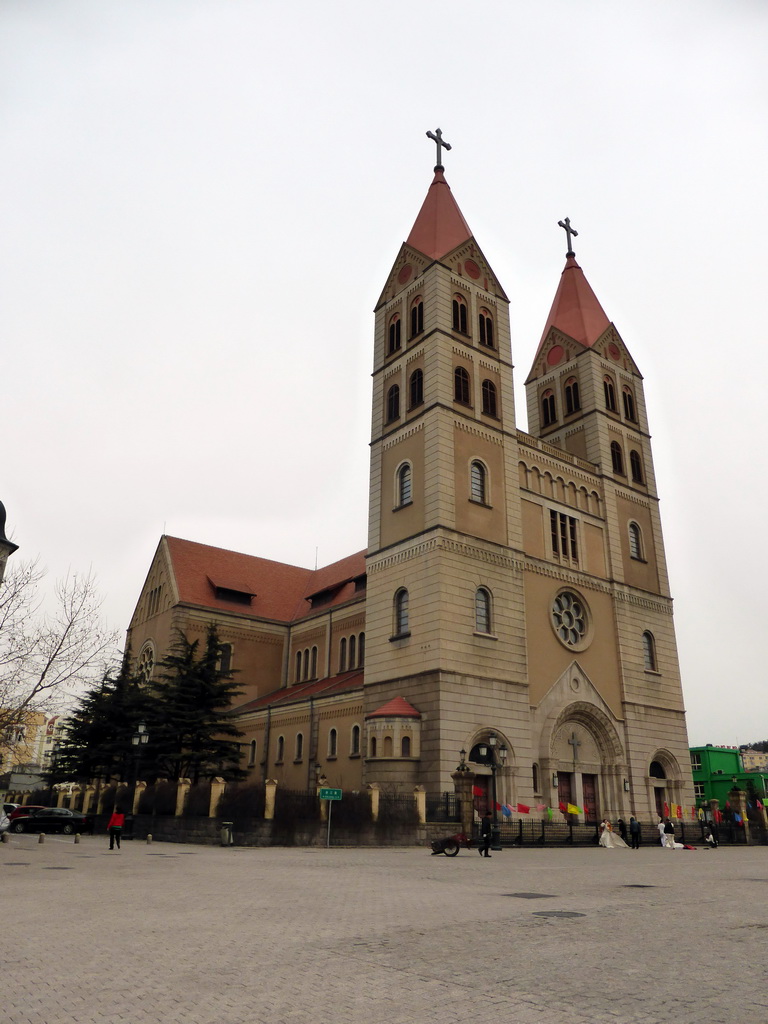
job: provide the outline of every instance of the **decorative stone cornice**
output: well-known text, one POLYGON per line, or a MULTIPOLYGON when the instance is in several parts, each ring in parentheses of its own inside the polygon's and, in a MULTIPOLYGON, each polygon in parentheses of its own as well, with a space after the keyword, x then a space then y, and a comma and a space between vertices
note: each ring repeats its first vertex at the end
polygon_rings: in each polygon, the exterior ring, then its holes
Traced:
POLYGON ((458 429, 496 445, 503 445, 503 437, 496 433, 492 434, 485 430, 476 426, 471 422, 465 420, 457 419, 454 422, 454 426, 458 429))
POLYGON ((403 440, 423 430, 424 428, 423 420, 420 420, 394 434, 389 436, 382 444, 382 450, 386 451, 398 444, 403 440))

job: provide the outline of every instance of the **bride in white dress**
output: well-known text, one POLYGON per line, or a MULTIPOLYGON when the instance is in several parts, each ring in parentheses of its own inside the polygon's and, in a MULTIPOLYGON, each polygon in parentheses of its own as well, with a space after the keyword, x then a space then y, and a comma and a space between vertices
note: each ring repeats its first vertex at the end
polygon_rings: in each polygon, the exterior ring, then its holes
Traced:
POLYGON ((605 848, 618 848, 629 849, 628 845, 613 831, 612 826, 609 820, 605 819, 601 824, 601 832, 599 840, 599 845, 605 848))

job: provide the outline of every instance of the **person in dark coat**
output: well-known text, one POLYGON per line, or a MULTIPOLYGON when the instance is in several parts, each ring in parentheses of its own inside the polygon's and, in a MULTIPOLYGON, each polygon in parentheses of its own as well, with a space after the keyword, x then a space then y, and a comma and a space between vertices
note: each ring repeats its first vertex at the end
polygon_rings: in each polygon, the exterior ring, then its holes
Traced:
POLYGON ((636 820, 634 816, 630 816, 629 829, 631 841, 631 849, 640 849, 641 833, 640 823, 636 820))
POLYGON ((492 816, 490 811, 486 811, 481 821, 481 832, 482 844, 479 850, 480 856, 491 857, 490 850, 492 835, 492 816))
POLYGON ((620 837, 626 844, 627 838, 627 828, 626 824, 623 819, 619 818, 617 822, 620 837))

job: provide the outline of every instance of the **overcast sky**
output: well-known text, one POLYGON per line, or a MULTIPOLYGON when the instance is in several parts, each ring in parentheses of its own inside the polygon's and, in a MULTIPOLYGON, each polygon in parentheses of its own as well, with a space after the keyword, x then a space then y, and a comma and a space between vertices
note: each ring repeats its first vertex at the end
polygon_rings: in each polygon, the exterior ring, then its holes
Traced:
POLYGON ((768 579, 766 430, 765 262, 768 245, 768 5, 762 0, 632 2, 391 0, 386 3, 230 0, 5 0, 0 8, 0 336, 4 353, 0 492, 19 559, 39 556, 53 577, 94 568, 111 625, 125 629, 162 532, 303 565, 326 564, 366 545, 373 306, 431 182, 435 151, 424 132, 440 126, 453 148, 445 157, 447 179, 470 227, 510 298, 519 427, 526 428, 523 386, 564 264, 565 238, 556 221, 568 215, 578 231, 576 258, 645 377, 691 742, 733 743, 768 738, 762 604, 768 579))

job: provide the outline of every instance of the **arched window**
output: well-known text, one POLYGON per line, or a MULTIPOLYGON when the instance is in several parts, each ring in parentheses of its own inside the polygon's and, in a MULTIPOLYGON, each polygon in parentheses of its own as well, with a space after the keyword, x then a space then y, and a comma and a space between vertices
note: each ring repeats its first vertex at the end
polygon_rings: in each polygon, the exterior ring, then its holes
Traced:
POLYGON ((406 735, 401 738, 401 757, 411 757, 411 740, 410 736, 406 735))
POLYGON ((339 672, 345 672, 347 667, 347 642, 346 638, 341 638, 340 642, 339 661, 339 672))
POLYGON ((328 757, 336 757, 338 750, 338 736, 336 728, 330 728, 328 736, 328 757))
POLYGON ((304 739, 303 735, 300 731, 296 736, 295 743, 295 756, 294 760, 298 761, 302 760, 303 756, 303 745, 304 739))
POLYGON ((625 385, 622 389, 622 394, 625 419, 636 423, 636 414, 634 396, 630 388, 625 385))
POLYGON ((454 330, 466 335, 468 322, 467 315, 467 303, 463 296, 457 294, 453 296, 452 307, 452 325, 454 330))
POLYGON ((484 465, 480 462, 476 460, 471 463, 470 470, 470 499, 475 502, 487 504, 487 472, 484 465))
POLYGON ((370 757, 375 758, 377 755, 377 741, 376 737, 371 737, 369 743, 370 757))
POLYGON ((422 298, 420 297, 413 301, 410 312, 411 322, 411 337, 414 337, 423 332, 424 328, 424 307, 422 298))
POLYGON ((356 668, 356 638, 353 634, 349 639, 349 663, 350 669, 356 668))
POLYGON ((387 391, 387 400, 386 404, 387 414, 387 422, 390 422, 398 418, 400 414, 400 390, 399 385, 394 385, 387 391))
POLYGON ((365 633, 361 632, 358 637, 358 664, 360 668, 364 667, 365 655, 365 633))
POLYGON ((662 779, 666 779, 666 773, 662 764, 657 761, 652 761, 650 765, 649 772, 650 778, 662 779))
POLYGON ((311 652, 311 661, 310 678, 313 679, 317 678, 317 672, 318 650, 317 646, 313 646, 311 652))
POLYGON ((497 418, 497 391, 495 383, 488 379, 482 381, 482 410, 484 414, 497 418))
POLYGON ((422 369, 417 369, 411 375, 409 383, 409 399, 410 409, 423 403, 423 385, 424 377, 422 369))
POLYGON ((231 672, 232 662, 232 644, 228 643, 223 643, 219 645, 219 661, 218 668, 221 673, 228 674, 231 672))
POLYGON ((647 631, 642 634, 644 668, 648 671, 657 671, 657 664, 655 642, 653 635, 647 631))
POLYGON ((491 594, 486 588, 482 587, 477 589, 475 597, 475 631, 479 633, 490 634, 492 631, 491 608, 491 594))
POLYGON ((358 755, 360 752, 360 737, 361 733, 359 725, 353 725, 351 732, 350 755, 358 755))
POLYGON ((620 443, 613 441, 610 446, 613 472, 617 474, 624 475, 623 453, 620 443))
POLYGON ((470 377, 468 371, 462 367, 456 367, 454 371, 454 397, 455 401, 468 405, 470 404, 470 377))
POLYGON ((490 348, 494 348, 494 327, 493 320, 490 313, 485 309, 481 309, 479 313, 479 343, 490 348))
POLYGON ((570 378, 565 385, 565 399, 566 415, 570 415, 581 410, 579 386, 578 381, 574 378, 570 378))
POLYGON ((409 597, 408 592, 405 588, 401 588, 396 592, 394 600, 394 636, 400 636, 407 635, 409 631, 409 597))
POLYGON ((148 641, 141 650, 138 660, 137 667, 137 673, 140 679, 144 682, 149 682, 152 676, 154 668, 154 649, 152 643, 148 641))
POLYGON ((631 559, 643 560, 642 536, 640 528, 637 523, 631 522, 628 527, 629 535, 629 546, 631 559))
POLYGON ((399 314, 395 314, 390 321, 389 325, 388 334, 389 344, 388 349, 390 355, 401 348, 401 320, 399 314))
POLYGON ((254 766, 256 762, 257 750, 257 740, 252 740, 249 745, 248 766, 250 767, 254 766))
POLYGON ((409 463, 404 463, 399 469, 397 473, 397 502, 398 506, 410 504, 412 500, 412 471, 409 463))
POLYGON ((391 736, 385 736, 383 742, 383 757, 393 757, 393 741, 391 736))
POLYGON ((309 664, 310 653, 309 649, 305 649, 303 653, 303 666, 302 679, 306 681, 309 677, 309 664))
POLYGON ((644 483, 642 461, 639 452, 635 450, 630 450, 630 465, 632 480, 635 482, 644 483))
POLYGON ((610 377, 606 376, 603 381, 604 387, 605 408, 609 411, 616 412, 616 405, 615 386, 612 379, 610 377))
POLYGON ((539 767, 537 763, 533 763, 532 768, 532 773, 533 789, 534 793, 541 793, 540 786, 539 767))
POLYGON ((556 409, 554 392, 551 390, 546 390, 542 396, 542 422, 544 426, 548 426, 556 421, 556 409))
POLYGON ((302 657, 302 652, 297 650, 296 658, 295 682, 299 682, 301 679, 302 657))
POLYGON ((277 739, 276 763, 282 763, 284 759, 284 736, 280 735, 277 739))

